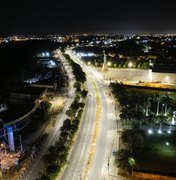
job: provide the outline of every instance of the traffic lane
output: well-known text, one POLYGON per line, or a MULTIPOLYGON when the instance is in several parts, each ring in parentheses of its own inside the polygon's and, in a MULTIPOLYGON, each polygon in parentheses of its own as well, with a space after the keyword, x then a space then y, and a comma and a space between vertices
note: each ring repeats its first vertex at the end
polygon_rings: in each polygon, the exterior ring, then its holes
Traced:
POLYGON ((92 82, 88 79, 87 82, 89 94, 87 98, 88 102, 87 103, 87 108, 85 108, 84 116, 83 117, 83 121, 81 124, 80 131, 74 148, 73 152, 69 161, 70 166, 68 166, 64 173, 62 177, 62 179, 67 180, 73 179, 77 179, 79 174, 79 176, 82 176, 85 164, 87 160, 88 152, 91 142, 93 132, 95 117, 95 109, 96 104, 95 97, 95 90, 94 90, 92 82))

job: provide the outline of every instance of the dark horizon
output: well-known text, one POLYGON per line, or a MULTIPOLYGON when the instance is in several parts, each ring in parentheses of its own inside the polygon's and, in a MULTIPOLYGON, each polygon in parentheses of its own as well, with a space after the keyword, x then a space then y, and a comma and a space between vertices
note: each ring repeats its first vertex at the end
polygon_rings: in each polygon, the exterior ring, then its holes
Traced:
POLYGON ((0 13, 1 27, 0 32, 0 36, 7 36, 25 34, 23 35, 34 34, 38 35, 45 34, 82 34, 86 33, 91 34, 144 34, 176 33, 176 21, 175 23, 176 15, 175 8, 176 4, 173 0, 169 0, 166 2, 162 0, 149 0, 146 2, 142 2, 139 0, 132 0, 134 1, 125 0, 117 2, 116 0, 102 1, 98 0, 95 2, 91 0, 85 0, 83 3, 81 0, 71 1, 67 0, 61 1, 52 0, 49 2, 45 1, 31 1, 27 4, 22 1, 14 2, 5 2, 0 13))

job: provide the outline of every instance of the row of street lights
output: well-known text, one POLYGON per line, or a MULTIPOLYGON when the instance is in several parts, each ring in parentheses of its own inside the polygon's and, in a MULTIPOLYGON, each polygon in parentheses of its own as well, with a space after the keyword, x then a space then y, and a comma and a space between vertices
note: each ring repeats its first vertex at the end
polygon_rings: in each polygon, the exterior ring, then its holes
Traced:
MULTIPOLYGON (((153 132, 153 129, 148 129, 148 134, 153 134, 154 130, 153 132)), ((157 132, 158 134, 162 134, 164 132, 160 129, 158 129, 157 132)), ((166 133, 171 134, 171 128, 166 131, 168 132, 166 133)))

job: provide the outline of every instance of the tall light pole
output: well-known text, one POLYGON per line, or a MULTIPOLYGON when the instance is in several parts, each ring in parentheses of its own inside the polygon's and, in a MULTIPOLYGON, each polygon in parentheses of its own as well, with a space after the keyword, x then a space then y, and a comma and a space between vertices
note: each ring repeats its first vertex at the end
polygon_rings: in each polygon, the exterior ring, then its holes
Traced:
POLYGON ((153 80, 153 76, 152 72, 153 62, 152 64, 150 59, 149 64, 149 75, 148 73, 149 81, 152 82, 153 80))
POLYGON ((165 83, 169 83, 169 76, 166 76, 165 79, 165 83))
POLYGON ((22 144, 21 135, 19 135, 20 141, 20 148, 21 152, 23 152, 23 148, 22 144))
POLYGON ((104 61, 102 69, 102 71, 108 71, 107 60, 107 56, 105 52, 106 51, 103 51, 104 57, 104 61))

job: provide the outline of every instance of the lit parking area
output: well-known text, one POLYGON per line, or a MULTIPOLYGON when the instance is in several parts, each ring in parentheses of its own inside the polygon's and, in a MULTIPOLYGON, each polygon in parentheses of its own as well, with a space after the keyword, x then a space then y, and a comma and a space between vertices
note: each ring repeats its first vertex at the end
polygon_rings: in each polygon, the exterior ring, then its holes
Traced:
POLYGON ((0 155, 0 161, 1 169, 9 169, 13 166, 17 164, 18 164, 18 159, 19 161, 20 154, 18 151, 17 153, 9 152, 10 153, 2 152, 1 150, 0 155))

